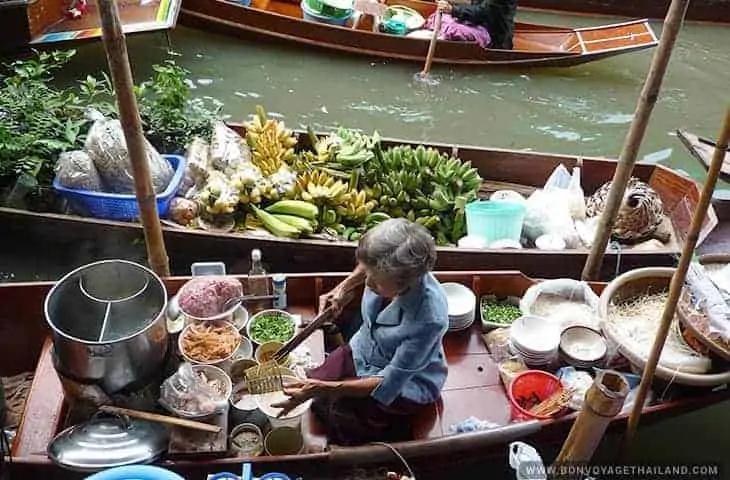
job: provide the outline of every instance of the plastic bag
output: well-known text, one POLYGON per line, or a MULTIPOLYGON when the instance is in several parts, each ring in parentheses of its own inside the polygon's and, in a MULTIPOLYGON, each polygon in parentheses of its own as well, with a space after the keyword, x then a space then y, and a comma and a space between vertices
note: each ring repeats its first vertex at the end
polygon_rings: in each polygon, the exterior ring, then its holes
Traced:
POLYGON ((581 243, 571 215, 570 196, 568 189, 546 189, 535 191, 526 201, 526 211, 523 223, 523 233, 532 243, 538 238, 547 234, 558 236, 563 239, 568 248, 578 248, 581 243))
POLYGON ((81 150, 64 152, 60 154, 58 160, 55 170, 58 176, 59 183, 65 187, 73 189, 82 189, 92 191, 100 192, 104 191, 104 185, 94 163, 87 153, 81 150))
POLYGON ((181 225, 188 225, 198 216, 199 208, 198 202, 180 197, 176 197, 171 200, 168 216, 171 220, 181 225))
POLYGON ((212 137, 210 148, 210 155, 211 165, 218 170, 225 172, 233 172, 244 164, 251 162, 251 151, 243 138, 230 128, 223 122, 217 122, 214 127, 212 137))
POLYGON ((225 399, 200 377, 194 371, 190 363, 185 362, 178 368, 177 372, 165 380, 161 386, 159 403, 167 408, 183 416, 190 416, 209 415, 221 411, 226 408, 227 404, 225 399))
MULTIPOLYGON (((85 148, 96 167, 105 185, 114 193, 135 193, 135 188, 131 165, 123 130, 119 120, 98 119, 93 124, 87 136, 85 148)), ((145 138, 145 143, 150 173, 154 190, 158 193, 162 192, 169 184, 175 172, 169 162, 162 157, 145 138)))
POLYGON ((718 288, 705 271, 704 267, 695 263, 691 263, 687 275, 687 283, 690 289, 697 310, 701 311, 707 316, 709 333, 719 335, 725 342, 730 341, 730 308, 727 304, 725 298, 718 288))
POLYGON ((509 464, 511 468, 515 470, 515 478, 518 480, 547 480, 547 473, 542 458, 535 448, 523 442, 511 442, 508 447, 509 451, 509 464))
POLYGON ((505 389, 508 389, 512 381, 517 375, 523 371, 528 370, 528 368, 520 356, 513 356, 512 357, 506 358, 497 363, 497 367, 505 389))
POLYGON ((498 328, 484 335, 484 339, 487 349, 490 354, 493 361, 497 363, 512 356, 509 345, 510 343, 510 332, 509 328, 498 328))
POLYGON ((560 322, 563 329, 575 325, 579 325, 600 329, 600 318, 598 312, 599 298, 590 287, 587 282, 570 279, 552 279, 540 282, 530 287, 523 296, 520 302, 520 310, 526 315, 536 315, 552 321, 560 322))
POLYGON ((582 159, 578 159, 578 166, 574 167, 570 181, 567 189, 569 194, 569 208, 572 220, 585 220, 586 216, 586 204, 585 195, 581 185, 581 171, 582 159))
POLYGON ((583 408, 586 392, 594 382, 594 380, 591 375, 584 371, 579 371, 571 366, 560 368, 556 375, 560 380, 563 386, 567 389, 574 389, 568 404, 570 408, 577 411, 583 408))

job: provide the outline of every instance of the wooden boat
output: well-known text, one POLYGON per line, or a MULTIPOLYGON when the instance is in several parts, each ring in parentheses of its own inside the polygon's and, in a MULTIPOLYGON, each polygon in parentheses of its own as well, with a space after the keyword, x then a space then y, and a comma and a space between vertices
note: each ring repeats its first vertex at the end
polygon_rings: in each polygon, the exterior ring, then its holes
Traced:
MULTIPOLYGON (((350 271, 354 264, 355 243, 305 239, 295 240, 242 233, 214 233, 166 225, 164 231, 168 254, 173 261, 173 272, 187 275, 187 267, 194 261, 224 261, 231 272, 247 272, 249 251, 254 248, 261 248, 270 271, 300 273, 317 271, 322 268, 322 259, 326 258, 328 269, 334 271, 350 271)), ((141 225, 133 223, 109 221, 62 214, 40 213, 0 207, 0 221, 6 234, 4 243, 8 245, 14 237, 25 247, 34 243, 32 257, 47 252, 65 252, 63 259, 54 253, 54 262, 68 260, 70 266, 86 263, 94 258, 127 256, 134 243, 139 244, 140 260, 144 259, 141 225), (84 244, 91 246, 92 252, 87 254, 84 244)), ((655 250, 634 249, 627 247, 617 250, 609 249, 604 260, 601 279, 611 279, 618 273, 642 266, 674 266, 699 198, 699 187, 696 182, 660 165, 636 164, 633 174, 652 186, 660 195, 674 231, 672 240, 663 248, 655 250)), ((430 143, 430 146, 472 162, 485 180, 482 196, 503 188, 514 189, 528 195, 536 188, 542 187, 553 170, 562 163, 569 168, 575 165, 577 156, 430 143)), ((528 275, 541 278, 579 277, 587 257, 587 249, 548 251, 533 249, 493 249, 479 250, 440 246, 437 266, 438 270, 461 270, 465 268, 483 270, 518 269, 528 275)), ((606 182, 611 181, 616 164, 613 160, 583 157, 582 186, 586 195, 590 195, 606 182)), ((700 237, 700 243, 718 223, 714 211, 710 209, 700 237)), ((416 144, 405 140, 383 140, 384 148, 396 144, 416 144)), ((299 134, 300 147, 309 146, 309 140, 306 134, 299 134)), ((242 126, 234 126, 242 134, 242 126)))
MULTIPOLYGON (((646 0, 639 2, 627 2, 619 0, 520 0, 519 9, 592 16, 602 16, 638 18, 648 18, 654 20, 663 20, 667 13, 670 2, 665 0, 646 0)), ((690 2, 684 19, 691 21, 726 24, 730 22, 730 4, 723 1, 700 0, 690 2)))
MULTIPOLYGON (((0 0, 0 51, 37 46, 61 42, 88 40, 101 38, 100 22, 95 0, 88 0, 88 10, 79 18, 71 18, 64 13, 70 3, 66 0, 0 0)), ((142 32, 169 30, 175 26, 180 8, 181 0, 125 0, 117 2, 123 29, 126 34, 142 32)))
MULTIPOLYGON (((374 31, 372 15, 362 15, 345 26, 336 26, 304 20, 299 0, 253 0, 250 7, 225 0, 184 0, 180 20, 182 24, 224 34, 293 42, 309 47, 315 47, 353 54, 397 60, 424 62, 430 40, 390 35, 374 31)), ((438 42, 433 62, 453 65, 539 67, 567 67, 656 46, 657 39, 648 22, 643 19, 611 25, 578 29, 523 23, 516 24, 513 50, 484 50, 475 43, 444 41, 438 42)), ((425 19, 435 11, 435 3, 415 0, 386 0, 382 5, 404 5, 419 11, 425 19)))
MULTIPOLYGON (((434 411, 425 412, 415 423, 414 440, 393 445, 417 472, 445 470, 451 465, 482 461, 492 455, 504 456, 507 443, 520 439, 542 448, 563 441, 576 415, 572 414, 556 419, 510 423, 510 406, 497 369, 481 338, 481 326, 478 319, 469 330, 447 333, 444 343, 450 370, 442 401, 434 411), (504 426, 490 430, 462 435, 450 435, 449 427, 472 415, 504 426)), ((46 456, 46 447, 56 433, 65 427, 69 411, 59 379, 52 364, 50 335, 43 314, 43 302, 52 282, 0 285, 0 330, 0 348, 4 352, 0 374, 7 376, 34 370, 35 376, 26 401, 24 412, 13 446, 13 460, 8 466, 12 478, 77 479, 68 471, 56 467, 46 456)), ((381 466, 397 460, 389 447, 378 445, 330 449, 316 420, 309 414, 302 423, 308 446, 306 454, 283 457, 259 457, 252 459, 256 469, 283 471, 306 477, 308 473, 373 464, 381 466)), ((436 274, 441 282, 459 282, 472 288, 477 295, 494 294, 500 296, 521 295, 536 282, 518 272, 448 272, 436 274)), ((642 426, 714 404, 728 398, 728 390, 717 392, 701 389, 678 390, 673 386, 664 402, 646 407, 641 422, 642 426)), ((318 296, 331 288, 343 278, 342 274, 304 274, 289 276, 287 280, 288 302, 291 311, 307 316, 313 315, 318 296)), ((162 460, 162 466, 176 470, 186 478, 196 479, 217 471, 231 471, 240 468, 240 457, 201 460, 162 460)), ((309 341, 313 356, 322 358, 323 338, 320 330, 309 341)), ((173 295, 187 278, 176 277, 166 279, 168 294, 173 295)), ((611 429, 625 428, 626 415, 621 415, 612 421, 611 429)), ((360 304, 356 300, 343 315, 349 315, 360 304)), ((596 283, 591 285, 598 294, 605 285, 596 283)))
MULTIPOLYGON (((705 170, 708 170, 715 150, 716 143, 714 141, 680 129, 675 132, 686 148, 699 163, 703 166, 705 170)), ((730 182, 730 150, 725 154, 725 158, 719 175, 722 180, 730 182)))

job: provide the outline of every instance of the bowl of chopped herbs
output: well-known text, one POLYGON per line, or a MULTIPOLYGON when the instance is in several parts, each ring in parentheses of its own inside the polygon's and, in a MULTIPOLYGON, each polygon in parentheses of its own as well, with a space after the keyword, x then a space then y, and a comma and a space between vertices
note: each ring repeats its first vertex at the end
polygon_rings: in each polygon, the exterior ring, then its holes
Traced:
POLYGON ((286 311, 274 309, 269 309, 259 312, 252 316, 247 324, 246 329, 247 335, 252 342, 258 345, 274 341, 285 343, 295 336, 296 323, 293 316, 286 311))
POLYGON ((511 296, 509 297, 499 298, 494 295, 483 295, 480 300, 480 311, 483 328, 487 330, 498 328, 508 327, 518 318, 523 315, 519 307, 520 298, 511 296))

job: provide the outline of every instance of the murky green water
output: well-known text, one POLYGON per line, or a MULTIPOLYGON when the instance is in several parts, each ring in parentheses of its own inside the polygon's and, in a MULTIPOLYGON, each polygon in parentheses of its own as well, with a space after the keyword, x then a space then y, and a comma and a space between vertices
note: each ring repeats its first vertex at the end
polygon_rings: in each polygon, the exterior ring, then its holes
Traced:
MULTIPOLYGON (((259 103, 285 119, 290 126, 311 125, 319 130, 341 124, 368 130, 377 129, 385 136, 614 157, 620 153, 654 50, 641 52, 568 69, 521 71, 482 71, 436 67, 434 71, 442 80, 438 87, 427 89, 413 85, 412 77, 422 66, 300 50, 215 36, 179 27, 170 36, 177 61, 192 71, 198 93, 222 99, 233 120, 243 120, 259 103)), ((706 136, 715 137, 729 99, 727 87, 730 70, 730 28, 686 25, 681 33, 638 158, 680 168, 701 180, 702 170, 672 134, 676 128, 686 128, 706 136)), ((728 404, 723 405, 642 431, 637 439, 639 458, 644 461, 723 461, 728 404)), ((129 51, 137 81, 150 75, 152 65, 167 58, 168 44, 160 34, 129 37, 129 51)), ((64 272, 29 255, 24 257, 16 254, 0 258, 0 271, 14 271, 16 279, 55 278, 64 272)), ((101 42, 84 45, 63 78, 69 82, 89 72, 94 74, 107 67, 101 42)), ((612 19, 589 19, 577 17, 523 14, 521 20, 579 26, 609 23, 612 19)), ((659 36, 662 23, 652 24, 659 36)))

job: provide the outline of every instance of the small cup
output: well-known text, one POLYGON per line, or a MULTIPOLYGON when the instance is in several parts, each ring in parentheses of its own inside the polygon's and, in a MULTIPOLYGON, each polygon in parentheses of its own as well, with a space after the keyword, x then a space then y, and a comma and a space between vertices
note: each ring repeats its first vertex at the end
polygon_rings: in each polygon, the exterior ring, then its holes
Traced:
POLYGON ((261 455, 264 450, 264 437, 260 429, 257 425, 250 423, 244 423, 236 426, 232 431, 230 435, 231 448, 239 457, 255 457, 261 455), (247 449, 242 447, 234 442, 234 438, 245 432, 255 435, 258 439, 256 444, 247 449))
MULTIPOLYGON (((285 345, 281 342, 275 341, 269 341, 258 346, 254 355, 254 358, 260 363, 264 363, 277 351, 285 345)), ((282 362, 279 362, 279 365, 283 367, 289 367, 291 360, 290 355, 287 355, 282 362)))
POLYGON ((291 427, 284 426, 274 428, 267 434, 264 440, 264 448, 266 453, 271 456, 290 455, 299 455, 304 449, 304 439, 301 433, 300 429, 291 427))

